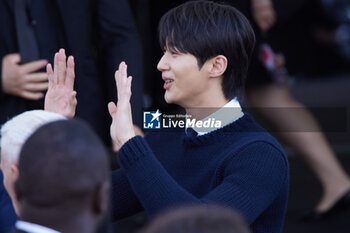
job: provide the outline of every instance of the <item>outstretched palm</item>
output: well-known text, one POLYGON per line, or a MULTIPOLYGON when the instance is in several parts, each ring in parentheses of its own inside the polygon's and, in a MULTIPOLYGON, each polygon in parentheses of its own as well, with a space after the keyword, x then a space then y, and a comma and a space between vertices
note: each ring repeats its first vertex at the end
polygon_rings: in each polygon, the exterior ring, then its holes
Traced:
POLYGON ((48 79, 49 83, 48 90, 45 97, 45 110, 58 113, 68 118, 74 117, 77 103, 76 96, 76 91, 74 91, 74 83, 75 75, 74 68, 75 66, 73 57, 70 55, 66 64, 66 57, 64 49, 60 49, 60 51, 55 54, 54 63, 54 71, 52 68, 51 64, 47 64, 47 69, 48 79))
POLYGON ((110 114, 112 118, 112 123, 110 129, 111 138, 112 138, 114 146, 114 150, 117 151, 119 150, 121 146, 131 138, 135 136, 132 119, 131 107, 130 103, 131 93, 131 84, 132 78, 131 76, 127 77, 127 66, 125 62, 121 62, 118 69, 115 74, 116 86, 117 84, 118 100, 117 105, 111 101, 108 105, 108 109, 110 114))

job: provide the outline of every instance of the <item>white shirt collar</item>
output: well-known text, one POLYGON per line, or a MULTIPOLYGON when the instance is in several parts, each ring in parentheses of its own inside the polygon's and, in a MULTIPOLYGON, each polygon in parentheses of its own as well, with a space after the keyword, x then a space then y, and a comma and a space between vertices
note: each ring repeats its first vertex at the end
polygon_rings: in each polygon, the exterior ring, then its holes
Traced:
POLYGON ((16 227, 19 231, 20 230, 30 233, 60 233, 60 232, 47 227, 42 226, 37 224, 31 223, 24 221, 18 220, 16 223, 16 227))
MULTIPOLYGON (((221 108, 216 111, 202 120, 203 122, 209 119, 213 119, 220 120, 221 122, 221 126, 220 128, 225 126, 237 120, 243 116, 244 114, 242 111, 241 105, 240 104, 236 97, 230 101, 221 108)), ((199 136, 206 134, 219 128, 214 127, 208 128, 201 128, 193 127, 193 130, 195 130, 199 136)))

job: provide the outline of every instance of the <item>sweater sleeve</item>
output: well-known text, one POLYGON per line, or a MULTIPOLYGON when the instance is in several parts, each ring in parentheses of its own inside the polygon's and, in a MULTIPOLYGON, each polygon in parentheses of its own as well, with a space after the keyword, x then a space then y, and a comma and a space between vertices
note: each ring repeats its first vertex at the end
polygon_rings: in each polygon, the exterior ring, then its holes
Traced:
POLYGON ((180 186, 168 173, 156 158, 151 149, 145 140, 138 136, 131 139, 122 147, 119 153, 119 158, 121 165, 125 170, 126 176, 135 194, 145 209, 147 213, 151 216, 164 209, 179 205, 198 203, 214 203, 232 207, 239 210, 246 218, 249 223, 252 223, 276 197, 281 187, 287 178, 286 176, 288 169, 281 153, 272 146, 266 143, 256 143, 240 151, 238 155, 230 156, 232 159, 228 161, 224 169, 224 177, 222 182, 214 189, 202 197, 196 197, 180 186))
POLYGON ((119 169, 112 172, 112 193, 111 197, 112 217, 113 220, 118 220, 135 214, 143 209, 140 203, 134 193, 125 175, 124 169, 119 169))

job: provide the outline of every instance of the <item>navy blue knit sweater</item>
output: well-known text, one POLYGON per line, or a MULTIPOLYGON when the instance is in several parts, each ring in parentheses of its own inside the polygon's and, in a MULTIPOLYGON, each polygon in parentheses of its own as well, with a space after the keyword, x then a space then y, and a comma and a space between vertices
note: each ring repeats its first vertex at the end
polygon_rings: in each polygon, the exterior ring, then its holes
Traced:
POLYGON ((153 132, 147 135, 145 139, 138 136, 131 139, 123 145, 118 155, 122 169, 112 172, 112 202, 114 219, 119 219, 144 209, 150 217, 167 208, 192 203, 209 203, 232 207, 239 211, 250 225, 253 232, 277 233, 282 231, 287 202, 289 182, 289 170, 287 160, 282 148, 274 138, 254 122, 251 116, 245 114, 242 118, 222 128, 201 136, 179 132, 153 132))

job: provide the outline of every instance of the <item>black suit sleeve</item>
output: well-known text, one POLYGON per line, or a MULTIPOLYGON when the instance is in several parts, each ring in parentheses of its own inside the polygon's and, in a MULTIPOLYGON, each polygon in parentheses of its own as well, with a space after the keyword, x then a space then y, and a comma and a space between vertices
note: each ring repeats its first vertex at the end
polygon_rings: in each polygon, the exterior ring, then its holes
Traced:
POLYGON ((106 88, 108 92, 108 97, 109 101, 116 101, 117 97, 116 88, 114 78, 114 73, 118 67, 121 61, 125 61, 128 66, 128 75, 133 76, 132 91, 132 97, 131 101, 133 113, 134 122, 140 126, 142 114, 143 76, 143 67, 142 50, 139 36, 131 10, 127 0, 100 0, 98 3, 98 20, 100 37, 102 41, 101 45, 103 60, 103 67, 107 76, 105 89, 106 88))
MULTIPOLYGON (((2 65, 0 65, 0 102, 2 99, 4 94, 2 84, 2 65)), ((1 62, 2 64, 2 58, 4 57, 0 56, 1 62)))
MULTIPOLYGON (((0 32, 0 104, 4 96, 4 94, 2 84, 2 60, 5 55, 5 51, 3 51, 5 46, 4 46, 5 44, 3 40, 2 32, 0 32)), ((4 12, 3 13, 5 7, 2 1, 0 0, 0 26, 2 29, 5 25, 4 12)))

